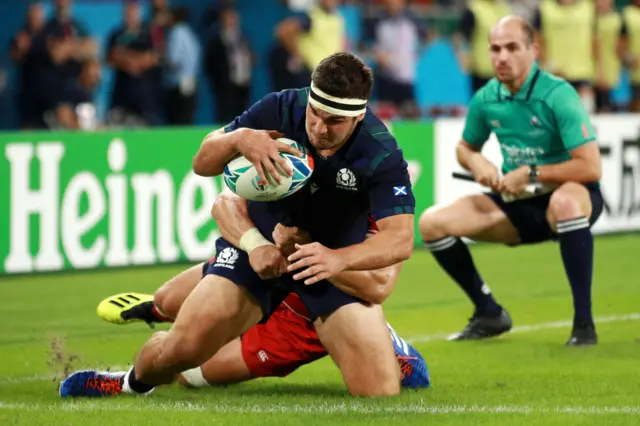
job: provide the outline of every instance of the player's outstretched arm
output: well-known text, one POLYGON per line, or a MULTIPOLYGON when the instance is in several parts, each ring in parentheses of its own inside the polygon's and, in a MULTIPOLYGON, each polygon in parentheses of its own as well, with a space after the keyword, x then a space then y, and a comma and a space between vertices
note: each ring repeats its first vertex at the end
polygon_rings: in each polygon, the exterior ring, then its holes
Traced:
POLYGON ((376 222, 379 232, 361 243, 338 249, 332 250, 318 243, 296 246, 297 251, 287 258, 292 264, 287 269, 291 272, 295 271, 294 279, 310 284, 326 279, 331 279, 343 271, 368 271, 381 269, 401 262, 409 258, 413 252, 414 238, 414 220, 415 198, 412 192, 408 168, 400 149, 387 151, 383 159, 377 163, 372 175, 369 189, 370 213, 376 222))
POLYGON ((344 271, 328 280, 335 286, 346 293, 374 304, 381 304, 388 298, 396 284, 398 277, 402 267, 402 262, 391 266, 372 271, 344 271))
POLYGON ((199 175, 208 177, 221 175, 225 166, 234 156, 238 154, 237 147, 238 140, 242 138, 246 129, 239 129, 228 133, 222 128, 209 133, 204 139, 199 149, 193 159, 192 165, 194 173, 199 175))
POLYGON ((225 166, 236 155, 243 155, 255 166, 260 177, 266 180, 265 172, 268 172, 279 184, 281 177, 273 164, 277 163, 289 176, 293 173, 288 164, 278 153, 282 151, 288 152, 294 155, 301 156, 299 151, 287 144, 273 140, 284 135, 276 131, 258 130, 247 128, 240 128, 227 132, 223 129, 219 129, 207 135, 201 145, 193 160, 193 171, 200 176, 216 176, 222 174, 225 166))
MULTIPOLYGON (((402 263, 399 263, 388 267, 377 270, 367 271, 342 271, 335 276, 329 279, 332 284, 346 293, 374 304, 381 304, 391 293, 397 281, 401 268, 402 263)), ((273 233, 274 242, 282 249, 285 256, 295 252, 295 244, 307 244, 312 242, 310 235, 303 230, 296 227, 288 227, 278 224, 273 233)), ((368 237, 380 231, 369 228, 368 237)))
POLYGON ((386 217, 376 222, 380 232, 358 244, 339 249, 332 250, 316 242, 304 245, 296 244, 296 252, 288 257, 290 263, 287 271, 296 272, 293 278, 308 284, 313 284, 325 279, 329 280, 344 271, 368 271, 381 269, 403 261, 409 258, 413 251, 414 231, 414 214, 400 214, 386 217))
POLYGON ((383 218, 376 222, 379 232, 359 244, 336 250, 339 256, 344 258, 345 270, 357 271, 382 269, 408 259, 412 255, 414 244, 414 214, 400 214, 383 218))

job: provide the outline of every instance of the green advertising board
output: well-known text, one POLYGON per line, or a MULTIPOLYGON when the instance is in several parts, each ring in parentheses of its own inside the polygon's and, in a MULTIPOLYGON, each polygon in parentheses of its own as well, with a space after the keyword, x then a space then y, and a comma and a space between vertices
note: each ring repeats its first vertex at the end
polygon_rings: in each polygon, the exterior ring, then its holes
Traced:
MULTIPOLYGON (((192 159, 203 138, 212 128, 200 128, 97 132, 93 133, 20 133, 0 134, 3 157, 0 161, 0 198, 3 208, 0 212, 0 273, 8 274, 153 264, 203 260, 211 256, 214 242, 218 235, 216 226, 210 216, 211 205, 223 188, 222 179, 197 177, 191 170, 192 159)), ((397 123, 392 128, 403 149, 410 168, 418 205, 418 213, 433 202, 433 126, 422 123, 397 123)))

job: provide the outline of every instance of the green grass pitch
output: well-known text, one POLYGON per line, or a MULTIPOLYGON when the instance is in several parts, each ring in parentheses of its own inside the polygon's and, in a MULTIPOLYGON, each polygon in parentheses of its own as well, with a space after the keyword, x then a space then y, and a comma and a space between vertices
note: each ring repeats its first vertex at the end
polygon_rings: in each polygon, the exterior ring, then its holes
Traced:
POLYGON ((303 368, 285 379, 267 379, 224 388, 185 391, 176 385, 156 390, 150 397, 123 396, 110 399, 62 401, 57 394, 57 383, 68 363, 74 369, 128 365, 151 331, 145 324, 117 326, 102 322, 94 313, 98 302, 111 294, 124 291, 151 292, 185 266, 176 265, 134 269, 0 278, 0 425, 102 425, 323 424, 530 425, 640 425, 640 235, 597 237, 594 288, 594 307, 600 343, 597 347, 573 348, 562 346, 569 336, 572 304, 557 245, 551 243, 514 249, 498 246, 479 246, 472 249, 478 267, 501 304, 508 308, 514 320, 514 332, 492 341, 449 343, 443 337, 464 327, 472 309, 463 294, 438 267, 427 252, 417 251, 405 266, 393 295, 385 304, 386 317, 396 330, 422 352, 431 370, 433 385, 428 391, 405 391, 397 398, 371 400, 349 398, 336 367, 328 357, 303 368))

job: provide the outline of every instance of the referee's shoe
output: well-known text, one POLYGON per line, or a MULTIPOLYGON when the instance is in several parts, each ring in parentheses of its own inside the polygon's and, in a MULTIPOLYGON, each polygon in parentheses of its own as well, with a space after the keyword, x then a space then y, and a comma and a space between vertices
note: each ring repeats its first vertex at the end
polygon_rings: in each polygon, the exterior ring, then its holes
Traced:
POLYGON ((495 337, 511 330, 512 326, 512 321, 508 312, 503 308, 498 316, 481 316, 477 314, 474 314, 467 326, 459 333, 452 335, 448 338, 449 341, 476 340, 495 337))
POLYGON ((566 346, 582 346, 597 345, 598 340, 594 324, 590 322, 583 322, 575 321, 573 327, 571 336, 566 343, 566 346))

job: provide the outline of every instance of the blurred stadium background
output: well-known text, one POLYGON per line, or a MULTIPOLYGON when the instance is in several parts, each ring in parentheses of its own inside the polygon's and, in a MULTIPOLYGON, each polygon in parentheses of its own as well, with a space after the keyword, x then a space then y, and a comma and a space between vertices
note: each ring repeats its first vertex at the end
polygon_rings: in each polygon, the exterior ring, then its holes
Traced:
MULTIPOLYGON (((640 160, 640 1, 608 0, 369 0, 365 1, 309 0, 54 0, 41 2, 0 0, 0 234, 0 313, 0 424, 81 424, 87 414, 118 413, 118 423, 153 424, 156 419, 175 424, 226 422, 289 423, 404 421, 424 424, 423 415, 443 424, 633 424, 640 416, 639 286, 640 160), (123 328, 101 323, 94 311, 100 299, 120 291, 152 292, 184 265, 209 258, 217 232, 208 210, 223 185, 219 179, 201 179, 191 174, 191 159, 205 134, 228 121, 270 91, 305 86, 317 59, 342 49, 357 52, 374 68, 376 83, 372 108, 385 119, 406 154, 420 210, 482 188, 450 178, 457 167, 453 149, 463 128, 465 109, 474 90, 491 76, 485 44, 490 26, 507 12, 523 15, 536 27, 542 48, 541 66, 570 80, 593 116, 603 157, 605 211, 597 225, 594 302, 601 345, 580 352, 561 347, 570 331, 571 297, 557 249, 552 243, 515 250, 492 246, 477 246, 477 263, 494 291, 515 317, 516 332, 496 341, 453 345, 444 341, 446 334, 462 328, 471 308, 464 296, 424 251, 416 250, 385 308, 390 323, 421 350, 432 369, 434 388, 383 402, 352 402, 346 397, 338 371, 327 358, 280 381, 276 379, 196 394, 172 387, 157 392, 152 400, 59 403, 53 382, 71 368, 126 366, 150 332, 144 326, 123 328)), ((493 139, 484 152, 499 165, 500 153, 493 139)), ((101 416, 99 424, 112 424, 109 417, 101 416)))
MULTIPOLYGON (((474 90, 473 77, 488 78, 483 48, 479 47, 494 16, 511 12, 523 15, 533 23, 540 8, 538 0, 498 1, 415 0, 321 1, 331 13, 318 13, 312 0, 138 0, 52 0, 40 2, 0 2, 3 24, 0 30, 1 57, 0 122, 1 129, 70 127, 79 123, 56 120, 56 114, 43 115, 63 105, 94 104, 98 121, 106 125, 213 124, 273 90, 306 84, 305 73, 314 63, 313 56, 329 53, 337 46, 360 53, 375 70, 378 81, 374 105, 383 116, 428 119, 444 115, 460 115, 474 90), (69 82, 80 75, 83 62, 95 57, 99 64, 79 90, 69 82), (170 109, 185 96, 187 109, 194 103, 194 113, 175 118, 170 109), (314 33, 320 27, 331 28, 331 35, 314 33), (184 79, 182 92, 170 92, 179 86, 177 77, 184 79), (136 101, 135 93, 150 99, 136 101), (180 65, 185 72, 175 72, 180 65), (231 80, 232 88, 224 87, 231 80)), ((594 1, 587 1, 593 13, 585 15, 579 6, 568 4, 564 15, 543 18, 548 23, 539 27, 546 46, 545 66, 574 80, 611 90, 611 103, 599 109, 626 111, 632 106, 633 93, 629 74, 637 73, 637 60, 629 60, 637 52, 635 27, 619 38, 621 21, 635 23, 636 7, 623 0, 598 2, 611 4, 613 14, 600 12, 598 21, 594 1), (574 31, 582 20, 599 29, 579 35, 574 31), (564 57, 581 59, 563 71, 564 57), (574 11, 582 16, 562 23, 574 11), (584 49, 599 40, 600 49, 584 49), (617 40, 630 42, 618 47, 617 40)), ((91 127, 94 120, 87 119, 78 124, 91 127)), ((83 115, 91 115, 92 109, 83 108, 83 115)))

